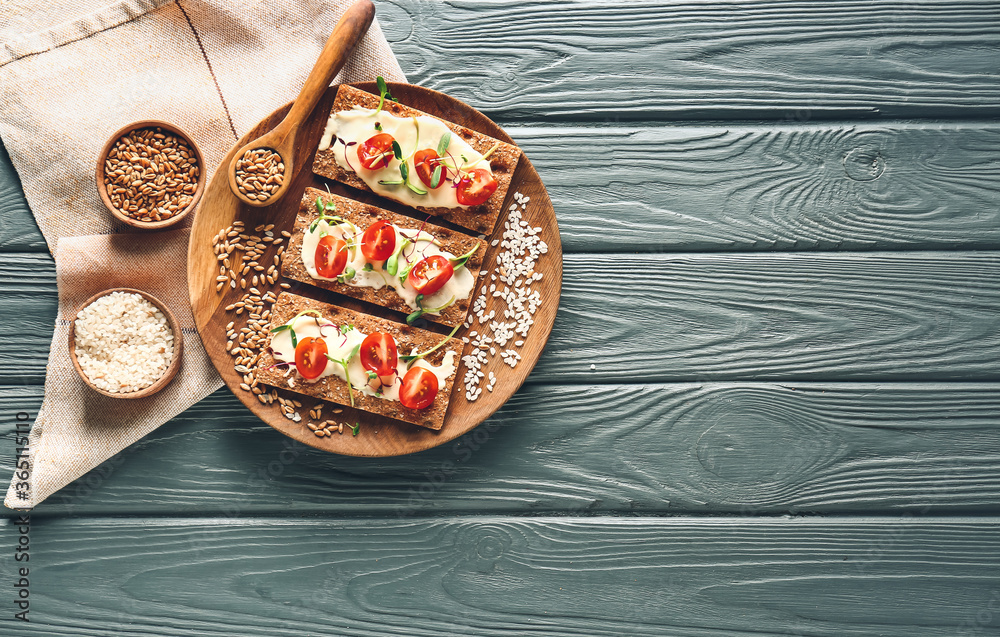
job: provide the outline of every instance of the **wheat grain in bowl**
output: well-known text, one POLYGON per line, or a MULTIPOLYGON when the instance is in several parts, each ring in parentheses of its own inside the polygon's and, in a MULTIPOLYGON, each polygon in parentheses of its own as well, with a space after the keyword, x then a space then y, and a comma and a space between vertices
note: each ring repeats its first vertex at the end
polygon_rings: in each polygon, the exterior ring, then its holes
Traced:
POLYGON ((128 125, 111 136, 98 156, 95 177, 98 194, 113 217, 130 226, 144 230, 160 230, 178 223, 197 206, 204 188, 203 159, 199 148, 192 138, 171 123, 154 120, 145 120, 128 125))
POLYGON ((187 141, 160 127, 131 130, 115 142, 106 159, 104 181, 111 202, 120 212, 140 221, 149 222, 168 219, 188 207, 194 199, 200 168, 194 153, 187 141))
POLYGON ((113 291, 91 301, 79 311, 73 324, 74 348, 75 357, 82 375, 97 389, 110 394, 129 394, 149 388, 166 374, 175 357, 175 335, 167 316, 155 305, 139 293, 128 291, 113 291))

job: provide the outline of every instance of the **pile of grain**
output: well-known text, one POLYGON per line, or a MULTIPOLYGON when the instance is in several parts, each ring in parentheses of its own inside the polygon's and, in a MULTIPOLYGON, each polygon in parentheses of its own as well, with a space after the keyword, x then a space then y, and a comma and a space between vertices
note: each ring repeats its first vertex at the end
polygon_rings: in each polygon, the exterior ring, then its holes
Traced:
POLYGON ((264 201, 271 197, 283 183, 285 166, 280 155, 275 150, 264 148, 247 150, 237 163, 235 170, 235 178, 239 191, 250 200, 264 201))
POLYGON ((136 129, 120 137, 109 151, 104 168, 104 181, 111 204, 124 214, 139 221, 150 222, 166 220, 184 211, 191 203, 197 189, 200 170, 195 153, 185 139, 157 127, 136 129))
POLYGON ((79 312, 75 324, 75 355, 86 377, 98 388, 111 393, 130 393, 150 386, 164 374, 172 361, 174 350, 174 336, 164 315, 151 303, 140 295, 128 292, 113 292, 94 301, 79 312))

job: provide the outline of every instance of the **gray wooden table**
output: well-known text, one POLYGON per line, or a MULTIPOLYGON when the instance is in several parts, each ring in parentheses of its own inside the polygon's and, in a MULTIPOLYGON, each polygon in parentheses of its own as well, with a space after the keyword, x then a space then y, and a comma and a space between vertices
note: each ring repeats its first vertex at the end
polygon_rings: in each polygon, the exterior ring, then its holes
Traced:
MULTIPOLYGON (((453 444, 407 457, 377 460, 338 457, 292 446, 222 390, 40 505, 31 516, 31 624, 14 621, 15 517, 0 525, 2 635, 538 635, 883 635, 1000 635, 1000 95, 1000 4, 993 2, 550 3, 379 1, 379 18, 410 81, 463 98, 501 123, 533 159, 555 203, 566 254, 563 298, 551 341, 528 385, 486 425, 453 444)), ((15 413, 38 411, 56 302, 54 268, 6 157, 0 163, 0 428, 0 470, 10 475, 15 413)))

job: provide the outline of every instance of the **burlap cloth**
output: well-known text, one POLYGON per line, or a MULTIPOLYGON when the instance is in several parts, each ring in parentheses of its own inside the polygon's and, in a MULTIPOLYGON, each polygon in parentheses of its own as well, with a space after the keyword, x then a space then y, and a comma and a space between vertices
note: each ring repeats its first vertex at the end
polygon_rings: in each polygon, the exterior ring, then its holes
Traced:
MULTIPOLYGON (((15 474, 5 500, 7 508, 28 509, 222 386, 195 332, 186 285, 187 228, 137 236, 109 215, 95 191, 94 170, 97 154, 112 132, 131 122, 146 119, 165 120, 181 127, 201 146, 209 176, 237 139, 280 104, 294 99, 349 0, 123 0, 0 0, 0 136, 20 177, 30 207, 56 261, 59 307, 47 370, 44 400, 30 434, 28 489, 15 474), (102 397, 86 387, 73 370, 68 354, 68 322, 81 302, 98 291, 117 286, 144 289, 168 304, 184 327, 183 369, 168 387, 152 397, 132 401, 102 397)), ((376 21, 335 82, 372 80, 377 74, 393 81, 406 81, 376 21)))

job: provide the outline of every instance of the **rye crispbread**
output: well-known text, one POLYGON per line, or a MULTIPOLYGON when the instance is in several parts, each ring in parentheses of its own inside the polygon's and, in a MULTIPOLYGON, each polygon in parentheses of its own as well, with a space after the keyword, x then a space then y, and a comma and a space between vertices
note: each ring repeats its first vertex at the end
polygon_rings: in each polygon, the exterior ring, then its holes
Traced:
MULTIPOLYGON (((311 188, 307 188, 300 203, 300 207, 281 267, 281 274, 286 278, 312 285, 407 314, 413 311, 396 293, 392 287, 387 285, 379 289, 353 286, 335 281, 313 279, 306 269, 302 259, 302 245, 306 229, 318 216, 315 204, 317 197, 325 203, 333 202, 336 206, 336 214, 354 223, 362 232, 376 220, 384 220, 403 229, 421 229, 439 239, 442 244, 441 249, 457 256, 466 254, 478 245, 478 249, 465 265, 477 280, 487 246, 485 241, 451 230, 419 221, 373 206, 311 188)), ((454 326, 463 322, 467 316, 471 301, 471 297, 458 300, 438 315, 424 314, 423 318, 445 325, 454 326)))
MULTIPOLYGON (((460 226, 488 235, 493 232, 521 153, 517 146, 500 141, 478 132, 416 109, 387 100, 382 109, 399 117, 428 115, 442 121, 477 152, 484 154, 499 142, 498 147, 489 158, 493 174, 498 183, 498 188, 485 203, 468 208, 416 207, 417 210, 441 217, 460 226)), ((337 163, 332 148, 317 151, 313 165, 314 173, 346 184, 359 189, 371 192, 370 188, 353 172, 340 167, 337 163)), ((349 110, 356 106, 375 110, 380 97, 345 84, 341 85, 330 113, 349 110)))
MULTIPOLYGON (((395 338, 399 354, 410 354, 415 347, 420 352, 426 351, 441 342, 444 336, 434 333, 288 293, 281 293, 271 309, 271 327, 282 325, 304 310, 318 310, 322 316, 339 325, 350 323, 362 333, 386 332, 395 338)), ((450 350, 455 352, 456 373, 445 380, 431 406, 421 410, 408 409, 399 402, 366 395, 355 389, 354 394, 355 408, 436 430, 442 427, 464 346, 460 339, 452 338, 446 344, 425 359, 430 363, 438 366, 450 350)), ((288 374, 296 379, 293 387, 289 387, 286 367, 275 367, 278 362, 266 347, 257 366, 256 377, 260 382, 285 390, 344 405, 350 406, 347 382, 336 376, 329 376, 312 383, 306 382, 293 371, 288 374)))

